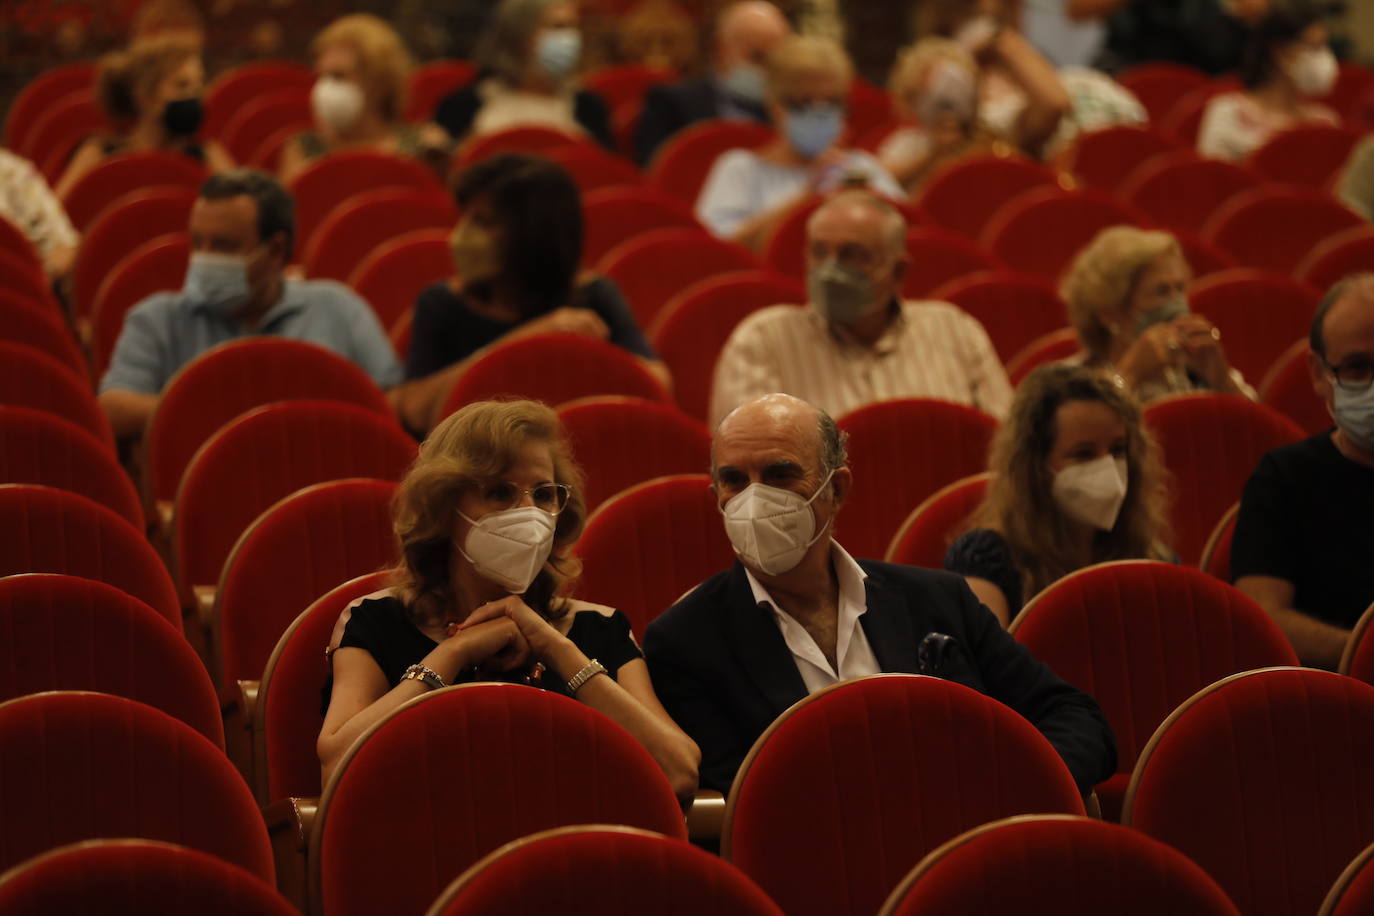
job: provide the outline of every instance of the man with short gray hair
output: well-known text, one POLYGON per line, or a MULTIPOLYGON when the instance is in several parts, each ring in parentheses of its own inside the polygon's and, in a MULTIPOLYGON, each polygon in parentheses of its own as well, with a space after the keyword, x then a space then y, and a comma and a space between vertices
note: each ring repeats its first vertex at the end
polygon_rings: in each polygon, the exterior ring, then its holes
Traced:
POLYGON ((1116 755, 1112 733, 1095 701, 1062 681, 1015 642, 956 574, 852 558, 832 537, 835 521, 853 485, 842 434, 827 413, 787 394, 769 394, 739 406, 721 422, 712 444, 713 486, 737 560, 732 569, 711 577, 650 624, 643 644, 656 692, 670 714, 701 748, 700 785, 726 793, 746 753, 771 722, 794 702, 840 680, 883 672, 922 673, 957 681, 1009 705, 1046 734, 1084 793, 1114 772, 1116 755))
POLYGON ((976 319, 949 303, 931 301, 903 302, 901 290, 909 259, 905 244, 906 220, 894 206, 866 190, 841 191, 816 210, 807 225, 808 307, 777 304, 748 316, 731 334, 716 364, 710 411, 712 421, 718 421, 739 404, 770 391, 783 391, 807 400, 836 417, 879 400, 914 397, 935 398, 973 406, 1001 419, 1009 408, 1012 394, 1008 379, 984 328, 976 319))
POLYGON ((358 364, 384 389, 401 381, 401 368, 389 340, 372 309, 350 289, 335 281, 297 281, 283 276, 294 247, 294 200, 273 177, 246 168, 217 174, 205 180, 190 213, 189 232, 192 253, 182 290, 157 293, 139 302, 128 314, 100 387, 99 401, 117 437, 139 436, 158 403, 163 387, 183 365, 217 344, 254 335, 271 335, 317 343, 358 364))

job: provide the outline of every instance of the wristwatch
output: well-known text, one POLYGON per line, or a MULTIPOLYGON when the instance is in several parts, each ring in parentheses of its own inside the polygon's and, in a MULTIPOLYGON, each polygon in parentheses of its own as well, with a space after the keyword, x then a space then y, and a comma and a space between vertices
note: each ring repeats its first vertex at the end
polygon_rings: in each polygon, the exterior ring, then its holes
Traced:
POLYGON ((439 689, 447 686, 439 674, 432 669, 422 664, 417 663, 407 668, 403 675, 402 680, 410 679, 422 681, 431 689, 439 689))
POLYGON ((566 683, 569 696, 575 696, 578 690, 593 677, 599 674, 608 674, 607 670, 597 659, 592 659, 566 683))

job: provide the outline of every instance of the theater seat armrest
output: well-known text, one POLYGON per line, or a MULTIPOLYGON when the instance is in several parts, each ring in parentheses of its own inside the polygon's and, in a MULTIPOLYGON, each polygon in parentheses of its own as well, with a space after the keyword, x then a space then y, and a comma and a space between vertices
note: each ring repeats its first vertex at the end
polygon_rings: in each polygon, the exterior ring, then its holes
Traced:
POLYGON ((725 810, 725 797, 718 791, 703 789, 696 793, 686 818, 687 826, 690 839, 694 841, 707 841, 718 842, 721 834, 725 810))
POLYGON ((217 592, 217 585, 197 585, 192 587, 195 600, 196 617, 202 627, 208 632, 211 628, 217 592))
POLYGON ((308 843, 319 801, 318 797, 289 797, 268 804, 262 810, 272 847, 279 891, 303 913, 310 913, 306 858, 308 843))

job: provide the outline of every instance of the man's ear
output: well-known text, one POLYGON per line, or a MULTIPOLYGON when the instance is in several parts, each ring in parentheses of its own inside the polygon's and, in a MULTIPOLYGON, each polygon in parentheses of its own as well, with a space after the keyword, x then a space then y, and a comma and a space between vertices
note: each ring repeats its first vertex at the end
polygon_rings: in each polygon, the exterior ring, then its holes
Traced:
POLYGON ((852 472, 847 465, 835 470, 831 478, 830 485, 835 506, 837 510, 846 502, 852 483, 852 472))
POLYGON ((1332 384, 1326 368, 1324 359, 1313 351, 1309 349, 1307 353, 1307 363, 1311 382, 1314 390, 1323 403, 1330 404, 1332 399, 1332 384))

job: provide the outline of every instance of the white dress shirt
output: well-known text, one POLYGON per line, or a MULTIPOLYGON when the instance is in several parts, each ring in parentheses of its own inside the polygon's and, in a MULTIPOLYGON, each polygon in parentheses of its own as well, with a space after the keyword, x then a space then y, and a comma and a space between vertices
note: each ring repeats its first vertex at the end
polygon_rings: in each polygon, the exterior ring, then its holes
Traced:
POLYGON ((836 653, 838 672, 833 668, 814 640, 801 624, 774 601, 766 589, 746 567, 745 572, 756 602, 769 609, 788 647, 809 694, 842 680, 880 673, 880 668, 866 637, 860 619, 866 612, 865 572, 833 538, 830 542, 830 556, 839 586, 836 653))

